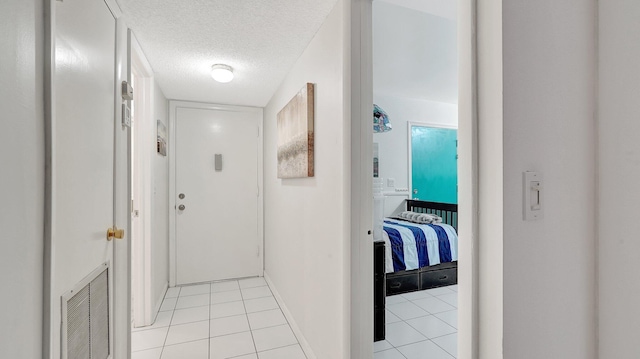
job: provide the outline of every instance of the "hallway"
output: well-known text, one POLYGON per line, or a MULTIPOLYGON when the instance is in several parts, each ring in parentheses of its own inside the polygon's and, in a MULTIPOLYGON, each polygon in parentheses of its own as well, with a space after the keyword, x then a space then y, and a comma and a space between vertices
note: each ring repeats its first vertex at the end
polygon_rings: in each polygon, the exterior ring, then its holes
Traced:
POLYGON ((154 324, 148 327, 132 329, 132 359, 171 359, 175 358, 204 359, 223 359, 227 358, 248 359, 306 359, 297 340, 265 280, 261 277, 169 288, 154 324))

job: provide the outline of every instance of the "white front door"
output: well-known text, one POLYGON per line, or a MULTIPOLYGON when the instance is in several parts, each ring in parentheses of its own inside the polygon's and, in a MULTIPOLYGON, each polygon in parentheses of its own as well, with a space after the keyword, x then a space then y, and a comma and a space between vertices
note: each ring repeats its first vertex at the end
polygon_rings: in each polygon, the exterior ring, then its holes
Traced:
POLYGON ((107 331, 104 320, 108 321, 109 335, 102 334, 90 345, 95 356, 114 353, 114 315, 113 311, 114 243, 107 239, 107 230, 115 225, 114 205, 116 186, 114 180, 116 164, 115 146, 116 66, 116 20, 103 0, 67 0, 52 2, 53 23, 55 28, 52 80, 52 110, 49 149, 51 155, 50 172, 50 229, 51 233, 49 290, 50 354, 55 359, 81 350, 82 345, 88 345, 85 339, 97 331, 107 331), (78 316, 87 307, 67 305, 63 296, 81 295, 77 289, 84 287, 90 274, 101 272, 100 285, 92 283, 92 297, 91 316, 96 311, 91 324, 72 331, 78 320, 60 314, 66 310, 78 316), (108 305, 109 313, 105 318, 103 308, 108 305), (105 282, 109 289, 103 290, 105 282), (103 270, 110 267, 106 275, 103 270))
POLYGON ((174 106, 175 154, 175 240, 176 282, 182 284, 262 275, 261 244, 259 232, 259 164, 262 154, 259 144, 262 109, 252 108, 187 104, 174 106))

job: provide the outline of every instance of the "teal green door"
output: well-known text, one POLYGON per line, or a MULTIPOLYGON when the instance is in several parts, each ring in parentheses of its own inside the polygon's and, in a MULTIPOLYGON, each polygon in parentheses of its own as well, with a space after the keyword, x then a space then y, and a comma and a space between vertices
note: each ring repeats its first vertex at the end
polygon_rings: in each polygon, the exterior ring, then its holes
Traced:
POLYGON ((427 201, 457 204, 457 130, 453 129, 421 126, 411 125, 411 164, 412 198, 427 201))

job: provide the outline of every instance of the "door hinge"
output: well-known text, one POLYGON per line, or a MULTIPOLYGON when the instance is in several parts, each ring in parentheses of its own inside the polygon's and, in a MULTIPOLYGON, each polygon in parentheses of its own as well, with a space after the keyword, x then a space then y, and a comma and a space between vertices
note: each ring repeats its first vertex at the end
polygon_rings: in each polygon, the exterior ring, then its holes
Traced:
POLYGON ((260 135, 260 128, 258 125, 257 130, 257 137, 261 136, 260 135))

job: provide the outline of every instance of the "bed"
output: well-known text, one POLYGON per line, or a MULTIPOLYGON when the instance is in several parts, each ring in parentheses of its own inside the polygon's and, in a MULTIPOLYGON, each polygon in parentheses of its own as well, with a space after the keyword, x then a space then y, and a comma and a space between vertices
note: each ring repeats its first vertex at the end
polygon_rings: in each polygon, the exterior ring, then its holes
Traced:
POLYGON ((458 217, 456 204, 448 204, 415 200, 406 200, 406 207, 407 211, 437 215, 442 218, 442 224, 418 224, 401 220, 396 217, 385 218, 384 229, 385 253, 385 284, 387 296, 449 285, 457 284, 457 252, 458 242, 457 233, 458 217), (414 238, 418 238, 418 245, 411 247, 408 243, 416 243, 414 238), (420 229, 426 234, 421 238, 420 229), (405 248, 399 248, 403 242, 405 248))

